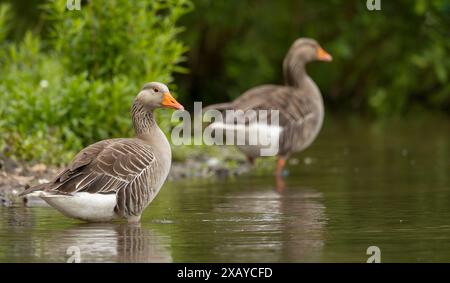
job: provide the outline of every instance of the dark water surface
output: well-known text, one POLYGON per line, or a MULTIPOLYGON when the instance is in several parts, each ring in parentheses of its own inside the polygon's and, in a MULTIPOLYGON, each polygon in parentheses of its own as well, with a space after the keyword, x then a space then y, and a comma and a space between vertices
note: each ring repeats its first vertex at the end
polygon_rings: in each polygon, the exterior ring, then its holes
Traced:
POLYGON ((450 262, 450 120, 415 118, 407 121, 373 124, 356 119, 338 120, 327 116, 327 123, 315 144, 309 149, 291 160, 284 190, 277 191, 274 178, 268 172, 266 176, 243 176, 222 181, 183 181, 167 183, 157 198, 146 211, 140 226, 116 223, 110 224, 86 224, 66 218, 50 207, 14 208, 0 207, 0 262, 66 262, 74 250, 79 249, 81 262, 365 262, 369 256, 365 252, 370 245, 380 247, 382 262, 450 262))

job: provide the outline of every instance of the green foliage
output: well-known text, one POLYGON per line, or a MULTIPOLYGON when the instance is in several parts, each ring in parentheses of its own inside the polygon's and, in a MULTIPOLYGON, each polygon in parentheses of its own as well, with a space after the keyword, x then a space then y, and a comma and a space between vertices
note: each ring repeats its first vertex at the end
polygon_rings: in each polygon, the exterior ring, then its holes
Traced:
POLYGON ((7 37, 9 29, 7 25, 8 25, 8 15, 10 11, 10 7, 6 5, 0 5, 0 42, 4 42, 4 41, 7 37))
MULTIPOLYGON (((51 31, 50 37, 36 35, 28 32, 19 43, 3 42, 0 50, 0 90, 2 102, 0 106, 0 130, 2 151, 7 155, 27 160, 36 160, 54 163, 64 162, 83 146, 106 138, 132 135, 131 121, 128 113, 133 99, 142 84, 148 81, 159 81, 170 83, 174 72, 183 71, 177 64, 182 61, 186 48, 176 37, 180 30, 176 23, 180 16, 190 10, 189 2, 185 0, 161 1, 118 1, 91 1, 79 11, 66 11, 65 1, 47 2, 43 7, 46 29, 51 31)), ((0 9, 0 37, 6 37, 5 25, 8 7, 3 5, 0 9)), ((169 127, 169 123, 163 123, 164 127, 169 127)))
POLYGON ((308 70, 326 97, 329 108, 342 109, 354 109, 360 112, 369 112, 381 117, 403 113, 417 105, 427 109, 450 111, 450 61, 447 57, 450 52, 450 2, 446 0, 382 1, 382 11, 367 11, 366 1, 315 1, 309 0, 261 1, 257 0, 225 1, 196 0, 194 12, 185 17, 183 24, 190 28, 182 35, 190 47, 188 66, 192 73, 188 77, 180 76, 184 95, 203 100, 205 104, 231 100, 251 87, 265 83, 282 83, 281 61, 292 42, 299 37, 311 37, 317 39, 325 49, 333 55, 334 61, 330 64, 316 63, 308 65, 308 70))
POLYGON ((86 6, 79 12, 68 12, 59 1, 48 3, 48 18, 56 23, 53 32, 53 42, 58 52, 64 54, 64 62, 66 69, 73 73, 79 73, 87 71, 89 78, 110 79, 115 76, 123 75, 128 77, 139 84, 149 78, 155 80, 168 82, 172 80, 171 74, 175 70, 181 70, 176 66, 184 58, 180 56, 185 52, 187 48, 175 38, 182 29, 173 25, 190 7, 188 1, 137 1, 118 0, 114 1, 97 1, 86 6))

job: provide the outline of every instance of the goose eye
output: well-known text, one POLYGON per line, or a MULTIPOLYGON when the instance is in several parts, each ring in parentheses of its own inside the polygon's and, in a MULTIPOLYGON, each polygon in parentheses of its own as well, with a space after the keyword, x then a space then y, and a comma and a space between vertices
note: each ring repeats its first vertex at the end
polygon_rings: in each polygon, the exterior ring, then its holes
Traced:
POLYGON ((160 92, 159 91, 159 90, 155 88, 152 90, 156 93, 160 92))

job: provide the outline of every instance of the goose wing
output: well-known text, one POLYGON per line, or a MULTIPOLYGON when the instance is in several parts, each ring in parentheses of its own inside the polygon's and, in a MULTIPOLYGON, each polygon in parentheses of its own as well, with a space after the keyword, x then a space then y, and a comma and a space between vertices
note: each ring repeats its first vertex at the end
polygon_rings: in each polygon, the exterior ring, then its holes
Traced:
MULTIPOLYGON (((290 87, 271 85, 267 85, 251 89, 238 98, 234 101, 235 109, 242 109, 244 112, 251 109, 255 110, 278 110, 279 112, 279 120, 280 126, 285 127, 294 124, 301 124, 307 116, 314 112, 314 105, 311 100, 298 89, 290 87)), ((270 112, 268 114, 270 122, 270 112)))
POLYGON ((245 120, 246 123, 250 123, 258 118, 261 122, 261 118, 265 118, 267 122, 271 122, 271 114, 270 110, 278 110, 279 120, 279 125, 283 130, 280 136, 280 147, 279 154, 284 155, 288 154, 295 148, 307 143, 315 125, 319 118, 317 114, 317 105, 300 89, 287 86, 267 85, 263 85, 249 90, 232 102, 226 109, 242 110, 244 111, 251 110, 256 110, 256 116, 250 116, 250 119, 245 120), (269 110, 265 112, 258 112, 258 110, 269 110), (261 117, 261 115, 265 115, 267 117, 261 117))
POLYGON ((87 147, 77 154, 69 166, 59 174, 52 182, 45 184, 44 191, 59 194, 65 194, 70 195, 77 192, 84 192, 106 194, 113 193, 117 194, 117 204, 115 208, 116 213, 123 216, 128 215, 139 215, 156 193, 152 190, 157 181, 155 173, 157 163, 151 146, 137 139, 112 139, 102 141, 87 147))

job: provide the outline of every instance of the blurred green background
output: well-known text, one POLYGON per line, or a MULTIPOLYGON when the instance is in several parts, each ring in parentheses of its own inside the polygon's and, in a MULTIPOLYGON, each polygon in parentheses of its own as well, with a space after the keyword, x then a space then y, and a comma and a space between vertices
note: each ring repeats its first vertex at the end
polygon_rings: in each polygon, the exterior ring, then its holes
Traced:
MULTIPOLYGON (((133 98, 142 84, 148 81, 161 81, 167 83, 183 104, 190 110, 193 101, 203 101, 204 105, 231 100, 251 87, 265 83, 282 83, 281 62, 291 43, 298 37, 313 37, 335 58, 331 64, 313 63, 308 66, 308 71, 323 93, 328 113, 368 116, 375 120, 409 116, 410 120, 417 112, 448 116, 450 109, 450 0, 415 0, 381 1, 382 11, 368 11, 366 1, 258 0, 225 1, 217 0, 192 0, 144 1, 110 0, 82 1, 81 10, 67 11, 66 0, 49 1, 41 0, 0 0, 0 155, 23 160, 59 164, 66 161, 82 147, 100 139, 132 135, 131 122, 127 114, 133 98)), ((171 127, 168 110, 158 114, 160 124, 166 132, 171 127)))

